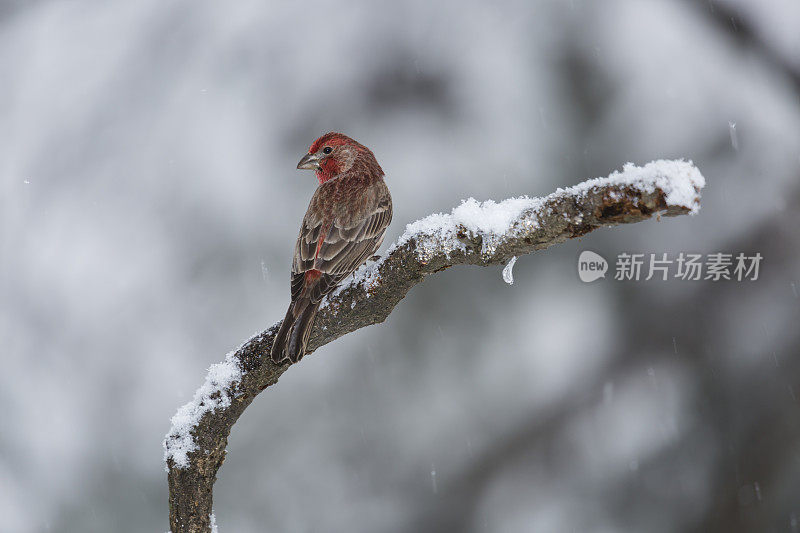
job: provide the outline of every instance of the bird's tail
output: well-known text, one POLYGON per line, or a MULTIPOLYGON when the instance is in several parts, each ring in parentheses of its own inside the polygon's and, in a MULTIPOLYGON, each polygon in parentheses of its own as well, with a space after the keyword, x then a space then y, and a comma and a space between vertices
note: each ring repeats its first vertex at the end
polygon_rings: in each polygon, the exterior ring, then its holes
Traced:
POLYGON ((313 303, 309 301, 296 320, 289 339, 287 353, 290 360, 294 363, 300 360, 305 354, 307 345, 315 317, 319 307, 320 302, 313 303))
POLYGON ((271 350, 271 358, 276 364, 279 363, 287 357, 286 355, 287 339, 295 319, 293 311, 294 309, 294 301, 289 306, 288 310, 279 330, 273 341, 273 344, 271 350))
POLYGON ((292 363, 296 363, 304 356, 315 316, 321 302, 313 303, 306 297, 290 304, 280 329, 273 342, 271 357, 276 364, 288 358, 292 363))

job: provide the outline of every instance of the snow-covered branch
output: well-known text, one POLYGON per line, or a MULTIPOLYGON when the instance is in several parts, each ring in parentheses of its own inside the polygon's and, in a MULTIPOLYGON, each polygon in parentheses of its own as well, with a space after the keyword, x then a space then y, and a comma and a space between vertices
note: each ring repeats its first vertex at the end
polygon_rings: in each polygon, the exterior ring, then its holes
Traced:
MULTIPOLYGON (((434 214, 408 225, 405 232, 380 260, 363 267, 324 302, 317 317, 309 345, 309 353, 345 334, 366 326, 384 321, 401 299, 426 276, 459 264, 487 266, 504 264, 516 257, 583 235, 599 227, 643 221, 655 215, 670 216, 696 213, 700 207, 700 191, 705 184, 704 178, 691 162, 661 160, 639 167, 629 164, 609 177, 592 179, 542 198, 512 198, 500 202, 467 200, 447 214, 434 214)), ((273 364, 268 354, 279 323, 253 337, 228 355, 223 362, 211 366, 205 382, 196 392, 193 400, 178 409, 164 443, 170 493, 170 524, 173 533, 211 531, 213 482, 224 459, 228 436, 233 425, 244 410, 263 389, 275 383, 290 364, 273 364)))

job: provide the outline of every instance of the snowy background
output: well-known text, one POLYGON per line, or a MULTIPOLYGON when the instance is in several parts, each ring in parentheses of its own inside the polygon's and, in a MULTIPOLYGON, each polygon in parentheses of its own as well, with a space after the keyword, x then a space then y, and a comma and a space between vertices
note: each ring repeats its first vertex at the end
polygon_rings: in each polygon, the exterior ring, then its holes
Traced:
POLYGON ((448 211, 462 199, 538 195, 635 163, 680 156, 693 159, 707 179, 701 214, 599 232, 517 261, 513 287, 502 282, 501 269, 457 268, 430 279, 411 293, 385 323, 350 334, 303 360, 257 399, 234 428, 214 496, 221 531, 476 532, 800 531, 800 40, 800 5, 794 0, 555 0, 531 2, 274 3, 154 0, 118 1, 3 0, 0 6, 0 431, 0 529, 11 532, 166 531, 168 509, 161 443, 172 416, 202 382, 207 367, 253 333, 281 319, 288 301, 288 269, 296 231, 316 181, 293 167, 315 137, 335 128, 371 146, 386 172, 396 209, 387 244, 411 221, 435 211, 448 211), (758 282, 579 282, 574 263, 585 248, 600 252, 760 252, 765 258, 758 282))

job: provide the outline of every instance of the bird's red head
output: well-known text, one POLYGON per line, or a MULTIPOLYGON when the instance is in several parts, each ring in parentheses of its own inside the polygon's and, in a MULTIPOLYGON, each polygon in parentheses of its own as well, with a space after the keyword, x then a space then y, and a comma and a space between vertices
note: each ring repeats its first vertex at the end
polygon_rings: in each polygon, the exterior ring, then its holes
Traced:
POLYGON ((370 170, 376 169, 382 175, 383 173, 370 150, 356 141, 341 133, 331 132, 320 137, 311 144, 307 153, 300 161, 297 166, 298 169, 313 169, 320 183, 324 183, 342 173, 349 171, 358 165, 363 164, 370 170))

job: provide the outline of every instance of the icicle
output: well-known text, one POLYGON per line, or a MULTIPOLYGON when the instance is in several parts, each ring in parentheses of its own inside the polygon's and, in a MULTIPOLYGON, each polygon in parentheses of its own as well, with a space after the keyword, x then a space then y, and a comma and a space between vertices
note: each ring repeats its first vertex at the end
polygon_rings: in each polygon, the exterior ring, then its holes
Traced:
POLYGON ((502 272, 502 276, 504 281, 509 285, 513 285, 514 281, 513 276, 513 269, 514 265, 518 258, 515 255, 507 264, 504 268, 502 272))

